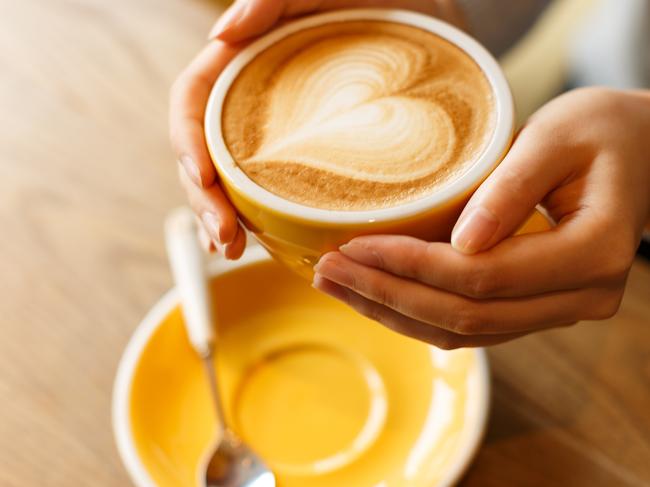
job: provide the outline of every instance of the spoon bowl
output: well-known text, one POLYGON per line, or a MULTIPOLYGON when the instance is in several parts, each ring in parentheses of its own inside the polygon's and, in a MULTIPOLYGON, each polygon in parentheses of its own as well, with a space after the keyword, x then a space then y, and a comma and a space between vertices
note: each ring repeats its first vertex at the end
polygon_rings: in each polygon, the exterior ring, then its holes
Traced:
POLYGON ((276 487, 275 477, 268 468, 256 454, 236 437, 227 432, 217 446, 206 467, 205 482, 206 487, 276 487))

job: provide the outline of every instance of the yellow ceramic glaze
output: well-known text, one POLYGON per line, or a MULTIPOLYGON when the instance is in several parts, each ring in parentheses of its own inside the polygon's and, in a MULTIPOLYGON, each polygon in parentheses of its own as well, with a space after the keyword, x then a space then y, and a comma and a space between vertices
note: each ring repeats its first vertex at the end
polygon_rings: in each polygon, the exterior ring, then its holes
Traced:
POLYGON ((282 214, 260 204, 231 184, 226 178, 219 165, 215 164, 221 176, 224 188, 230 200, 237 209, 240 217, 246 226, 263 246, 277 259, 299 274, 311 280, 313 276, 313 267, 323 254, 336 249, 353 238, 361 235, 382 234, 408 235, 430 241, 448 241, 453 227, 464 206, 481 181, 477 181, 469 191, 452 200, 411 217, 384 222, 369 221, 357 224, 331 224, 322 222, 305 220, 294 215, 282 214))
MULTIPOLYGON (((450 233, 462 209, 475 190, 504 157, 511 144, 514 128, 514 111, 510 90, 498 64, 485 49, 460 31, 436 19, 411 12, 389 9, 354 9, 332 12, 304 18, 284 25, 264 36, 241 52, 222 73, 214 87, 206 111, 205 126, 207 145, 224 189, 245 225, 273 256, 293 270, 309 279, 313 277, 313 266, 324 253, 336 249, 356 236, 382 233, 408 235, 430 241, 449 241, 450 233), (269 198, 277 198, 251 182, 237 167, 226 147, 221 134, 221 107, 223 99, 239 70, 260 50, 292 32, 322 24, 351 20, 379 20, 402 23, 427 30, 448 40, 467 52, 484 71, 493 88, 497 123, 493 136, 485 151, 468 171, 447 187, 417 202, 417 210, 405 210, 409 205, 400 206, 397 211, 386 214, 382 211, 359 212, 355 217, 344 221, 340 214, 345 212, 329 212, 329 216, 309 216, 308 208, 295 204, 289 209, 285 206, 288 202, 270 204, 269 198)), ((347 212, 349 216, 358 212, 347 212)))
MULTIPOLYGON (((478 355, 470 350, 444 352, 392 332, 359 315, 343 305, 311 289, 304 281, 275 262, 265 261, 231 271, 212 280, 220 344, 217 371, 225 397, 226 414, 232 427, 267 461, 279 478, 279 487, 432 487, 438 485, 453 463, 468 450, 467 435, 480 429, 481 415, 470 411, 480 400, 468 401, 469 394, 482 379, 478 355)), ((197 473, 217 429, 201 364, 187 342, 178 308, 165 317, 144 349, 134 374, 130 397, 130 417, 137 453, 151 478, 161 487, 197 486, 197 473)))
MULTIPOLYGON (((310 280, 313 278, 313 267, 324 253, 332 251, 357 236, 375 234, 385 234, 408 235, 428 241, 449 241, 451 231, 465 205, 471 196, 471 192, 416 216, 395 221, 379 223, 370 222, 357 225, 328 225, 323 223, 311 222, 276 213, 255 203, 247 196, 225 182, 225 189, 247 227, 272 256, 300 275, 310 280)), ((546 218, 536 211, 522 227, 521 232, 526 233, 545 230, 550 228, 546 218)), ((472 190, 478 187, 478 182, 472 190)))

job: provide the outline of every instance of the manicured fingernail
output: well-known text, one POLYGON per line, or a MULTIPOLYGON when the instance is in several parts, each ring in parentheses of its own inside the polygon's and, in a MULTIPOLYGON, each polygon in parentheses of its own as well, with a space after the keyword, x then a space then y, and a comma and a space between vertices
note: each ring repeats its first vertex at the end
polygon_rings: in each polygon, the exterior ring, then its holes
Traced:
POLYGON ((201 215, 201 219, 211 239, 217 244, 222 244, 221 236, 220 231, 221 231, 220 226, 219 220, 216 214, 206 211, 201 215))
POLYGON ((197 186, 202 187, 202 182, 199 168, 194 161, 189 155, 182 155, 179 160, 179 161, 184 168, 186 172, 189 177, 197 186))
POLYGON ((498 229, 499 222, 496 216, 491 212, 485 208, 480 206, 474 208, 458 222, 452 233, 451 242, 453 248, 461 252, 469 254, 475 253, 483 249, 498 229))
POLYGON ((349 302, 348 301, 348 291, 344 288, 326 279, 322 276, 320 274, 316 273, 313 278, 312 287, 319 291, 345 303, 349 302))
POLYGON ((353 282, 353 279, 347 269, 333 259, 324 257, 314 267, 315 272, 325 278, 339 284, 346 286, 351 286, 353 282))
POLYGON ((239 0, 234 4, 223 14, 209 33, 209 40, 217 37, 224 33, 225 31, 230 29, 243 17, 247 4, 246 0, 239 0))
POLYGON ((358 262, 371 267, 381 267, 381 258, 378 253, 369 246, 370 245, 363 244, 355 240, 353 240, 348 243, 341 246, 339 249, 343 254, 358 262))
POLYGON ((321 286, 322 288, 323 283, 323 279, 321 275, 317 273, 315 273, 313 278, 312 285, 315 289, 320 289, 321 286))

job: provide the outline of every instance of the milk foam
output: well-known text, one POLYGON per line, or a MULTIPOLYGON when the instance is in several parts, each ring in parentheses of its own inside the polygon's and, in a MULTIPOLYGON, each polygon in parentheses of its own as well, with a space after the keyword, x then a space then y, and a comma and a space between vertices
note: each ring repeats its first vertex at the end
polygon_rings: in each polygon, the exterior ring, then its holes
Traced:
POLYGON ((281 41, 256 57, 240 74, 229 91, 224 105, 223 126, 225 140, 236 162, 249 177, 265 188, 283 197, 306 205, 329 209, 353 210, 386 207, 417 199, 456 178, 475 160, 484 147, 493 129, 493 104, 491 88, 481 70, 464 52, 437 36, 413 27, 383 22, 365 21, 331 24, 300 32, 281 41))

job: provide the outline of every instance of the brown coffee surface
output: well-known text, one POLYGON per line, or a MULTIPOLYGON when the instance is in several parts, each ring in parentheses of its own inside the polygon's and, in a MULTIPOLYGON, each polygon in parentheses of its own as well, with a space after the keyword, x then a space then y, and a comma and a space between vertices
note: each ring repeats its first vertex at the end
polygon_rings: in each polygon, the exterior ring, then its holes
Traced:
POLYGON ((339 210, 364 210, 390 207, 422 198, 461 176, 478 158, 493 133, 495 114, 492 89, 481 69, 465 52, 437 35, 403 24, 375 21, 333 23, 301 31, 283 39, 258 55, 240 73, 230 88, 223 105, 222 128, 225 142, 237 165, 258 185, 286 199, 311 207, 339 210))

